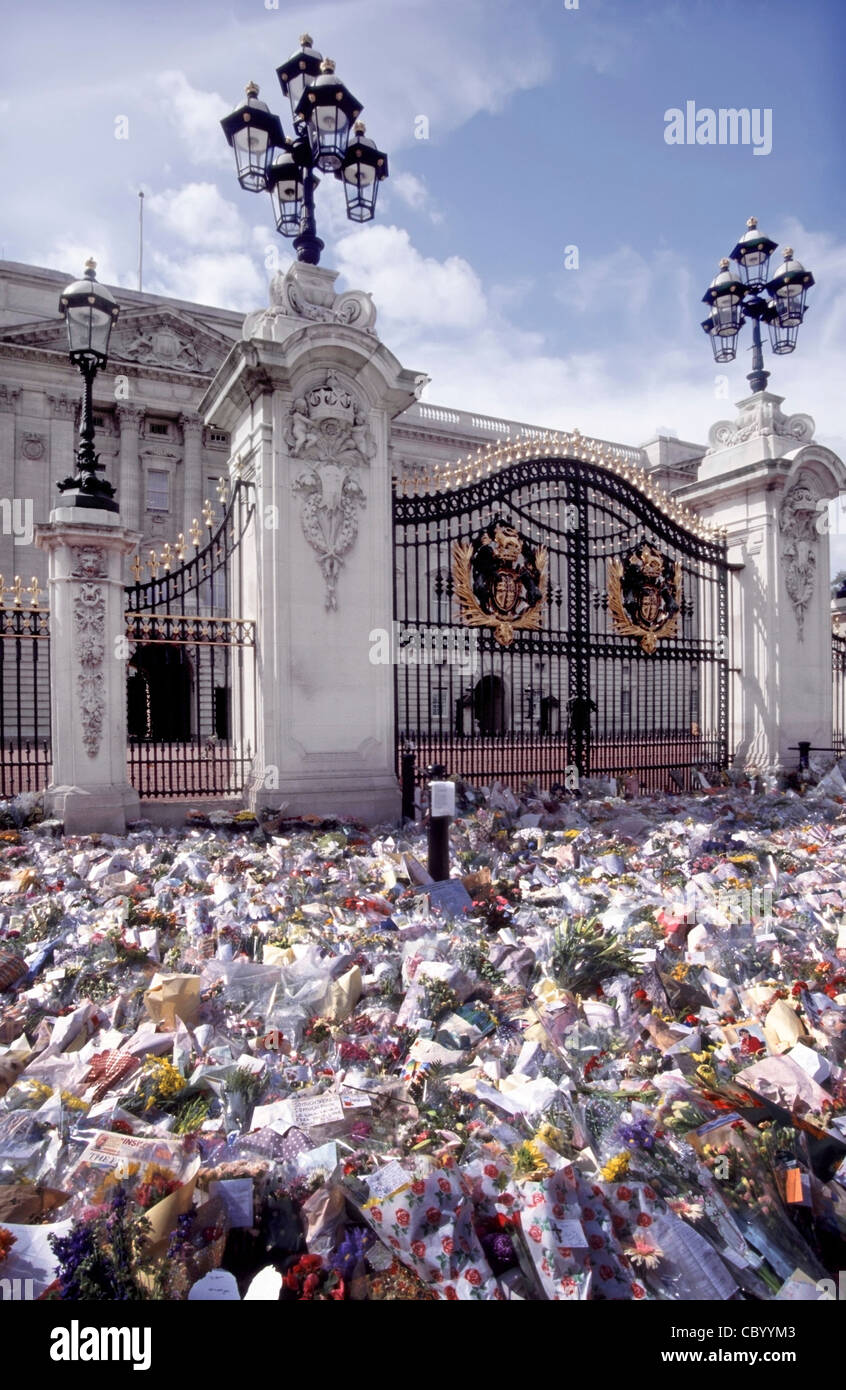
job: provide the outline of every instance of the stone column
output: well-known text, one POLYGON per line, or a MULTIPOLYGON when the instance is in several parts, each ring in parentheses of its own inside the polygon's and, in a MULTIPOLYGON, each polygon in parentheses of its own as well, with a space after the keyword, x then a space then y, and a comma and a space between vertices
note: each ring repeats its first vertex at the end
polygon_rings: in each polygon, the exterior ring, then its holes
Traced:
POLYGON ((119 479, 117 485, 117 499, 123 524, 133 530, 141 530, 142 501, 141 492, 143 481, 139 450, 140 427, 145 413, 143 408, 126 403, 117 403, 116 410, 120 432, 119 455, 119 479))
POLYGON ((394 673, 390 665, 371 664, 372 630, 390 632, 393 615, 393 547, 388 443, 390 419, 414 402, 417 374, 404 369, 372 331, 375 311, 369 297, 357 292, 334 295, 335 272, 298 264, 272 283, 272 308, 245 321, 247 340, 235 344, 200 406, 208 423, 230 431, 232 467, 255 482, 256 522, 245 542, 240 615, 257 623, 256 760, 249 796, 252 806, 288 804, 291 811, 356 816, 371 822, 399 817, 400 799, 394 760, 394 673))
POLYGON ((122 573, 123 558, 137 548, 140 536, 124 527, 117 513, 59 506, 52 511, 49 523, 36 528, 36 544, 48 552, 51 647, 51 705, 53 777, 44 798, 50 813, 63 820, 66 834, 124 833, 127 821, 139 817, 139 797, 126 778, 126 685, 125 600, 122 573))
POLYGON ((695 508, 705 520, 727 531, 730 561, 738 566, 730 578, 729 659, 733 684, 733 719, 729 750, 737 767, 765 773, 778 773, 797 767, 796 745, 803 739, 818 747, 830 747, 832 729, 831 624, 829 584, 828 502, 846 487, 846 466, 831 450, 813 442, 814 422, 808 415, 785 415, 781 410, 782 398, 764 390, 738 403, 740 418, 714 425, 697 481, 674 494, 695 508))
MULTIPOLYGON (((199 415, 183 413, 179 418, 183 434, 183 505, 182 512, 183 520, 180 528, 187 539, 194 518, 200 519, 205 492, 203 469, 202 433, 203 423, 199 415)), ((213 503, 218 499, 212 498, 213 503)))
MULTIPOLYGON (((16 453, 15 449, 16 411, 20 393, 19 389, 0 385, 0 467, 4 490, 8 487, 8 496, 4 495, 3 500, 13 507, 18 487, 16 472, 16 453)), ((16 552, 21 547, 16 547, 12 526, 7 531, 0 523, 0 572, 7 586, 11 585, 15 573, 20 571, 16 552)), ((14 515, 12 511, 9 517, 13 523, 14 515)))

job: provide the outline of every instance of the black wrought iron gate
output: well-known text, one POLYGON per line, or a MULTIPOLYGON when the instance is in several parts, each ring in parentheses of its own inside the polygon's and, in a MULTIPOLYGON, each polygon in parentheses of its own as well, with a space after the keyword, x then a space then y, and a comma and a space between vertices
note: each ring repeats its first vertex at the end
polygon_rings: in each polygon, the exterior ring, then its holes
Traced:
POLYGON ((690 789, 699 770, 710 783, 728 763, 727 569, 724 544, 669 499, 648 495, 626 462, 601 463, 560 455, 541 455, 507 463, 493 457, 475 470, 483 476, 437 492, 400 481, 394 489, 395 597, 394 649, 398 748, 415 746, 419 778, 428 763, 440 763, 469 782, 573 786, 583 776, 629 777, 640 790, 690 789))
POLYGON ((184 536, 158 554, 153 550, 145 564, 152 577, 143 583, 140 556, 135 563, 136 582, 125 589, 128 654, 127 709, 129 780, 143 798, 236 796, 242 791, 251 770, 255 744, 254 715, 244 689, 252 687, 252 672, 246 671, 255 654, 254 623, 233 615, 233 596, 242 590, 235 571, 242 561, 241 542, 255 512, 253 486, 239 479, 217 528, 209 501, 202 510, 208 539, 201 548, 201 530, 197 524, 191 538, 196 554, 184 562, 184 536))

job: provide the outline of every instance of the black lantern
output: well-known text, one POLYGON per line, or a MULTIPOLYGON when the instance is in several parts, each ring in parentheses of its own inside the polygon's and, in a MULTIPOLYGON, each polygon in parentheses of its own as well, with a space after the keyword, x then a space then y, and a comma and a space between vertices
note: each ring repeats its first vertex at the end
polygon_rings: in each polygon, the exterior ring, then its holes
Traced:
POLYGON ((284 95, 288 97, 291 108, 292 118, 296 120, 298 106, 306 87, 320 75, 322 56, 313 46, 313 40, 310 35, 305 34, 300 37, 300 49, 289 58, 286 63, 277 68, 277 75, 284 95))
POLYGON ((366 126, 359 120, 354 127, 354 134, 341 168, 336 171, 336 177, 343 182, 349 219, 361 223, 373 220, 380 181, 388 176, 388 164, 386 154, 376 148, 374 142, 366 137, 366 126))
POLYGON ((332 172, 340 168, 347 151, 352 124, 361 113, 361 105, 335 75, 335 62, 327 58, 320 64, 320 76, 305 88, 297 107, 296 117, 306 125, 314 164, 324 171, 332 172))
POLYGON ((756 217, 750 217, 747 221, 747 231, 732 250, 731 257, 740 267, 742 278, 748 290, 757 292, 763 289, 766 284, 769 272, 769 262, 773 251, 777 249, 777 244, 759 232, 756 217))
POLYGON ((737 335, 747 318, 753 322, 752 347, 752 371, 746 375, 754 394, 767 390, 769 372, 764 369, 762 323, 768 326, 772 351, 777 355, 787 355, 795 349, 799 327, 805 315, 807 289, 814 284, 814 276, 794 259, 792 248, 785 248, 783 268, 773 279, 768 280, 770 258, 778 245, 759 232, 756 218, 748 218, 746 232, 733 249, 731 257, 739 266, 739 276, 734 275, 726 258, 720 262, 720 271, 703 298, 711 309, 710 317, 701 325, 709 336, 716 361, 721 363, 733 360, 736 352, 737 335))
POLYGON ((106 363, 112 326, 119 314, 119 308, 109 290, 97 283, 95 277, 96 263, 90 258, 86 264, 84 279, 68 285, 60 297, 59 310, 67 325, 70 359, 76 366, 89 359, 99 367, 106 363))
POLYGON ((807 290, 814 284, 814 277, 794 256, 793 248, 787 246, 784 250, 784 263, 776 275, 767 286, 768 293, 773 296, 778 317, 779 326, 784 329, 799 327, 805 315, 807 290))
POLYGON ((711 319, 719 336, 730 337, 737 334, 743 322, 742 306, 746 290, 745 285, 736 278, 729 268, 729 260, 725 258, 720 261, 720 269, 703 297, 703 301, 711 307, 711 319))
POLYGON ((711 316, 702 323, 702 327, 709 337, 716 362, 721 364, 733 361, 736 354, 736 332, 727 335, 722 332, 719 323, 711 316))
POLYGON ((294 120, 293 138, 286 139, 279 121, 258 98, 258 88, 250 83, 245 103, 221 122, 230 145, 235 149, 239 181, 248 191, 268 190, 278 232, 292 238, 299 262, 318 266, 325 245, 317 234, 314 193, 319 184, 316 169, 334 173, 344 185, 347 215, 352 222, 367 222, 374 217, 379 183, 388 176, 388 157, 366 138, 364 125, 357 126, 351 148, 351 131, 361 112, 361 105, 335 75, 335 62, 321 57, 308 33, 300 38, 300 49, 276 70, 283 92, 290 102, 294 120))
POLYGON ((285 236, 296 236, 300 230, 303 207, 304 184, 303 179, 303 170, 292 154, 292 142, 287 142, 286 147, 275 159, 268 172, 267 187, 271 197, 277 229, 285 236))
POLYGON ((275 150, 283 146, 284 134, 278 117, 271 113, 266 104, 258 100, 259 87, 251 81, 246 88, 246 101, 220 122, 230 146, 234 149, 239 183, 246 191, 263 192, 267 185, 267 171, 275 150))
POLYGON ((76 453, 77 474, 57 484, 59 492, 75 494, 66 499, 67 505, 118 512, 113 486, 96 475, 105 469, 94 449, 93 383, 99 369, 106 365, 111 329, 120 311, 110 291, 97 283, 95 277, 96 263, 90 258, 85 267, 85 279, 69 284, 60 296, 59 312, 67 324, 70 360, 79 368, 83 378, 84 390, 79 432, 79 442, 76 453))

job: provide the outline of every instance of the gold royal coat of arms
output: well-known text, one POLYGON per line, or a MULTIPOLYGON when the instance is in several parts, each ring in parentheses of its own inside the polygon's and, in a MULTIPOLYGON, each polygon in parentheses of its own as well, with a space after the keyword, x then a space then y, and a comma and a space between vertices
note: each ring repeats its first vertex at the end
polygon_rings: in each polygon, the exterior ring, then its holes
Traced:
POLYGON ((676 635, 681 608, 681 569, 679 565, 645 542, 640 547, 629 552, 624 559, 609 559, 607 566, 608 605, 612 615, 615 631, 620 635, 641 637, 641 650, 648 655, 654 654, 660 639, 676 635))
POLYGON ((510 645, 516 630, 538 630, 541 626, 543 605, 546 599, 548 583, 548 552, 545 546, 532 547, 513 527, 495 519, 475 539, 453 544, 453 578, 464 624, 475 627, 492 626, 495 639, 502 646, 510 645))

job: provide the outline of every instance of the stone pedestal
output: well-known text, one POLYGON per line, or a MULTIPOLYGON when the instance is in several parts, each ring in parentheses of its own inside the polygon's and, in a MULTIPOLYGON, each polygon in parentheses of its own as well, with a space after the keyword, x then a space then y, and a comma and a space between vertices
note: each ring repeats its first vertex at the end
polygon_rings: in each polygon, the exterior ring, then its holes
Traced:
POLYGON ((808 740, 816 747, 830 747, 832 727, 831 624, 829 585, 828 501, 846 488, 846 467, 832 451, 813 442, 814 422, 808 415, 785 415, 781 410, 782 398, 764 390, 738 403, 738 420, 714 425, 697 481, 676 493, 707 521, 727 531, 730 561, 737 567, 730 577, 729 652, 733 698, 729 748, 736 766, 765 773, 779 773, 797 767, 799 740, 808 740))
POLYGON ((335 272, 299 264, 272 282, 270 310, 247 316, 244 340, 234 345, 200 407, 207 423, 231 433, 231 471, 255 482, 255 519, 243 542, 242 581, 233 612, 257 623, 257 676, 242 698, 255 702, 256 758, 248 798, 252 807, 288 805, 290 811, 354 816, 371 822, 399 818, 400 798, 394 759, 394 673, 390 666, 371 664, 372 630, 390 631, 393 614, 393 546, 388 441, 390 420, 414 402, 417 374, 404 369, 373 333, 375 311, 367 294, 334 294, 335 272))
POLYGON ((51 512, 49 524, 36 527, 36 544, 48 552, 51 652, 51 706, 53 778, 44 797, 49 813, 63 820, 66 834, 124 833, 127 821, 139 816, 139 798, 126 776, 126 688, 125 595, 122 577, 123 557, 135 550, 141 536, 123 526, 117 513, 60 506, 51 512))

